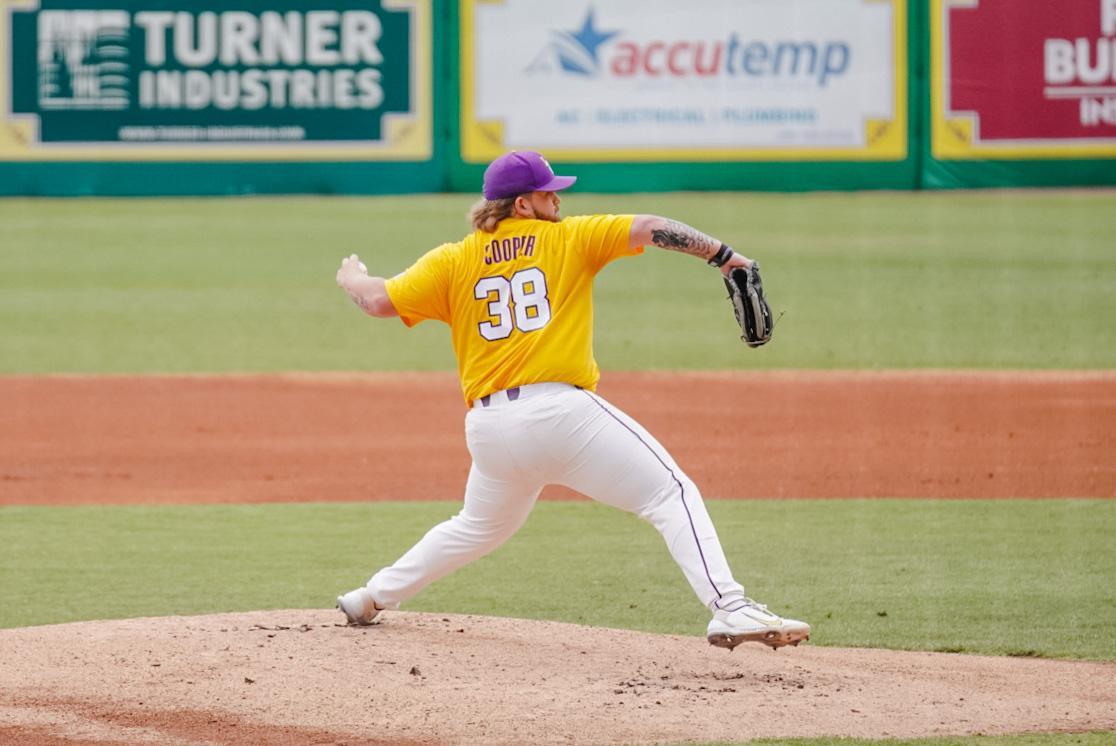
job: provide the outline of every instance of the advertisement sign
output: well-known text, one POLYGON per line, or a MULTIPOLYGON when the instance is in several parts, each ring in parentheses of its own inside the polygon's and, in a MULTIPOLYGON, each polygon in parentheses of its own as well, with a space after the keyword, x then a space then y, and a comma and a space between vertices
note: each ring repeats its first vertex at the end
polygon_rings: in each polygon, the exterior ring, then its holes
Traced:
POLYGON ((330 160, 427 159, 432 153, 430 0, 372 0, 325 2, 278 0, 247 4, 206 0, 188 3, 157 0, 44 0, 37 2, 8 2, 0 23, 0 160, 267 160, 330 160))
POLYGON ((589 161, 644 160, 904 160, 907 152, 907 0, 695 0, 686 4, 668 0, 578 0, 542 4, 533 0, 461 0, 462 156, 468 162, 484 162, 511 148, 540 148, 555 157, 589 161))
POLYGON ((1022 2, 1018 0, 932 0, 932 153, 937 158, 1025 158, 1116 156, 1116 0, 1060 0, 1056 2, 1022 2))

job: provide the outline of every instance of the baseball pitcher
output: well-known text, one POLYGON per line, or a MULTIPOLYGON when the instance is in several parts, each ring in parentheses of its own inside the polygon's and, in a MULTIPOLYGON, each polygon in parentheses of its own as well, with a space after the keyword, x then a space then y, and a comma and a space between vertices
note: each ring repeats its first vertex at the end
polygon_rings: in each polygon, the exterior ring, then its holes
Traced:
POLYGON ((365 585, 339 597, 336 603, 351 624, 372 624, 383 609, 396 609, 430 583, 497 548, 521 527, 545 484, 562 484, 604 503, 639 515, 658 530, 692 588, 713 615, 706 634, 710 643, 731 649, 748 640, 776 648, 809 640, 810 628, 805 622, 780 617, 749 598, 733 576, 699 490, 658 441, 629 416, 595 393, 600 373, 592 351, 592 288, 595 275, 611 260, 641 254, 647 245, 691 254, 721 269, 745 343, 756 347, 771 337, 771 321, 756 264, 725 244, 683 223, 650 215, 601 215, 561 218, 559 192, 575 183, 575 177, 556 175, 540 153, 514 150, 493 161, 484 174, 483 198, 470 211, 474 232, 458 242, 439 245, 392 279, 371 276, 356 254, 344 259, 337 274, 338 285, 370 316, 399 318, 409 327, 429 318, 449 324, 466 404, 465 433, 472 461, 460 513, 436 526, 391 566, 379 570, 365 585))

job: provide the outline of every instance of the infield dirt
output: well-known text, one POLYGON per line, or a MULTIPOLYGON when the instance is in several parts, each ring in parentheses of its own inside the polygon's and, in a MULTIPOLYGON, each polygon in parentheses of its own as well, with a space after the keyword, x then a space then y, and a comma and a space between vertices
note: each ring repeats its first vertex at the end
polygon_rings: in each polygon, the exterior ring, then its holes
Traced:
MULTIPOLYGON (((459 499, 470 464, 462 430, 465 407, 453 374, 413 374, 145 377, 0 377, 0 407, 6 422, 0 433, 0 504, 183 503, 459 499)), ((665 446, 709 498, 864 497, 1116 497, 1116 373, 808 372, 764 373, 608 373, 599 392, 645 425, 665 446)), ((543 497, 570 498, 574 493, 549 487, 543 497)))
MULTIPOLYGON (((292 610, 182 618, 137 619, 0 630, 0 741, 30 743, 608 744, 803 736, 899 737, 950 734, 1116 730, 1116 664, 800 646, 777 653, 749 644, 730 654, 696 637, 667 636, 535 621, 390 612, 384 624, 366 630, 339 626, 337 611, 292 610)), ((460 428, 465 411, 453 377, 445 374, 170 377, 18 377, 1 379, 0 505, 448 499, 458 497, 469 464, 460 428)), ((607 374, 600 391, 655 433, 710 497, 1116 497, 1116 372, 1080 373, 889 373, 607 374)))

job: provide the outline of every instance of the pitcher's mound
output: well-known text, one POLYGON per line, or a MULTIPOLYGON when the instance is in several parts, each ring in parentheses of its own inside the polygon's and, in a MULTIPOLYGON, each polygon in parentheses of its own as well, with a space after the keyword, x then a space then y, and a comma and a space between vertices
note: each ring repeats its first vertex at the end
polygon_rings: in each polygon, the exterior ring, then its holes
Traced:
POLYGON ((340 613, 320 610, 284 610, 246 613, 79 623, 0 631, 0 741, 43 742, 184 743, 210 742, 392 744, 650 743, 804 736, 914 737, 923 735, 1116 729, 1116 664, 799 646, 775 652, 751 643, 731 653, 709 646, 704 639, 502 618, 387 612, 383 624, 367 628, 339 627, 340 613))

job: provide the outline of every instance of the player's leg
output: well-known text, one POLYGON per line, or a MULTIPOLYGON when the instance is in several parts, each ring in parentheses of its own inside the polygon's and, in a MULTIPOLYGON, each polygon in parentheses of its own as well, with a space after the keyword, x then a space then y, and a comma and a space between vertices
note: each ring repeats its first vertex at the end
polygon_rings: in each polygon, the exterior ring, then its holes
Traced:
POLYGON ((809 626, 794 620, 784 620, 744 596, 744 590, 733 577, 715 529, 697 486, 677 465, 663 446, 636 421, 597 395, 579 390, 580 401, 572 403, 569 458, 562 483, 595 499, 641 516, 657 528, 697 596, 715 614, 708 631, 709 642, 731 648, 748 639, 776 647, 808 639, 809 626))
POLYGON ((463 508, 458 514, 431 529, 423 538, 392 565, 377 572, 368 583, 368 589, 380 608, 393 609, 419 592, 425 586, 496 549, 515 533, 526 521, 542 486, 485 474, 474 463, 467 482, 463 508))
POLYGON ((457 515, 433 528, 415 545, 394 563, 376 573, 365 586, 339 598, 338 605, 353 622, 370 623, 380 610, 396 608, 430 583, 494 550, 509 538, 523 525, 537 498, 543 484, 538 475, 522 470, 508 451, 507 444, 516 440, 514 432, 506 432, 510 423, 495 410, 473 410, 466 417, 466 439, 473 461, 465 491, 463 508, 457 515))
POLYGON ((733 577, 715 529, 697 486, 675 462, 663 446, 633 419, 597 395, 583 390, 577 390, 567 399, 573 409, 569 424, 576 431, 566 438, 568 456, 560 482, 599 501, 638 515, 648 521, 659 531, 697 596, 710 609, 720 608, 744 597, 743 588, 733 577))

